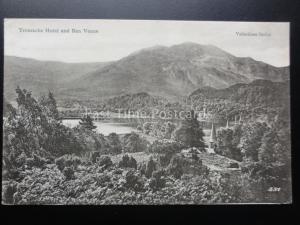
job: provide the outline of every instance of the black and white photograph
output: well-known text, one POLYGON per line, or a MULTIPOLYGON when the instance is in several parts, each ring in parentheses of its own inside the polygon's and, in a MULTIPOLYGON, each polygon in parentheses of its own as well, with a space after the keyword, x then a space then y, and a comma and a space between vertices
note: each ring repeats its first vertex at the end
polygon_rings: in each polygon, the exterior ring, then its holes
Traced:
POLYGON ((150 20, 84 19, 17 19, 9 18, 4 20, 4 61, 2 183, 2 204, 9 205, 205 205, 228 204, 292 204, 290 93, 290 22, 241 22, 207 21, 150 20))

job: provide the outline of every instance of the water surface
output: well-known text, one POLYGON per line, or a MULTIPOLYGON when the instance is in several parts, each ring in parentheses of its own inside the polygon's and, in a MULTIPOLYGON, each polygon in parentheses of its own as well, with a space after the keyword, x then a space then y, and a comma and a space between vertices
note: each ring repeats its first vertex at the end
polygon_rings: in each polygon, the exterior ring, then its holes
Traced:
MULTIPOLYGON (((110 134, 111 133, 121 134, 125 134, 133 132, 138 132, 138 131, 134 126, 133 124, 124 122, 103 121, 102 121, 94 121, 94 125, 96 126, 96 132, 100 133, 106 136, 110 134)), ((62 120, 62 122, 65 126, 73 128, 79 125, 79 119, 64 119, 66 120, 62 120)))

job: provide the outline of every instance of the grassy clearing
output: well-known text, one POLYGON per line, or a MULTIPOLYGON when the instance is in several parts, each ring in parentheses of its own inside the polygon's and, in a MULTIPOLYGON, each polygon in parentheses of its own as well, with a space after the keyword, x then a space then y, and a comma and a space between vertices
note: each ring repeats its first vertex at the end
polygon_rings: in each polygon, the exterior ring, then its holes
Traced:
POLYGON ((237 161, 220 155, 214 154, 205 153, 201 153, 197 156, 201 159, 202 159, 203 164, 205 165, 212 170, 222 171, 227 170, 225 171, 237 170, 241 170, 238 168, 239 169, 233 168, 229 168, 227 167, 231 164, 229 163, 236 163, 240 164, 241 163, 237 161))

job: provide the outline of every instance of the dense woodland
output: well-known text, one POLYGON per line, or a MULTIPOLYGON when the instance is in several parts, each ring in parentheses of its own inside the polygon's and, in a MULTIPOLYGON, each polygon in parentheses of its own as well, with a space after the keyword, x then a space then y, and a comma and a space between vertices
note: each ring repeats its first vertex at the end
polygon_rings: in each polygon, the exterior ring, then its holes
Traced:
MULTIPOLYGON (((195 116, 191 118, 187 117, 179 123, 164 121, 160 123, 144 123, 139 129, 145 134, 158 138, 152 144, 135 132, 121 136, 114 133, 106 136, 95 132, 93 121, 90 117, 84 117, 77 127, 71 128, 62 125, 56 101, 52 93, 37 99, 28 90, 16 88, 16 108, 6 102, 4 107, 3 170, 2 203, 7 204, 198 204, 254 202, 278 202, 285 203, 291 201, 290 152, 290 128, 289 113, 284 96, 288 96, 286 90, 286 84, 257 81, 249 85, 236 85, 224 90, 203 89, 195 92, 189 96, 198 107, 204 107, 203 101, 208 101, 212 104, 205 106, 212 112, 226 116, 240 114, 240 105, 246 102, 246 107, 257 106, 252 112, 245 108, 243 123, 217 130, 216 154, 240 161, 241 172, 235 173, 224 173, 220 171, 213 171, 203 164, 201 159, 195 154, 188 158, 179 153, 184 149, 194 148, 204 151, 203 128, 195 116), (146 155, 145 160, 140 161, 135 157, 138 152, 146 155), (279 192, 269 192, 270 188, 280 188, 279 192), (236 92, 239 98, 231 94, 236 92)), ((105 106, 110 110, 112 106, 125 108, 132 107, 138 109, 155 106, 163 107, 175 105, 161 102, 145 93, 137 96, 124 96, 109 100, 105 106), (146 98, 148 102, 142 102, 146 98)))
POLYGON ((284 82, 274 82, 266 80, 256 80, 248 84, 236 84, 224 89, 217 89, 209 87, 203 87, 193 92, 186 98, 182 98, 177 101, 171 100, 161 97, 155 96, 145 93, 128 94, 101 100, 101 101, 59 100, 59 104, 65 109, 60 112, 61 116, 77 116, 84 111, 82 107, 80 111, 79 106, 86 107, 92 111, 131 112, 142 112, 155 117, 160 117, 155 112, 165 111, 173 118, 178 119, 178 112, 192 109, 198 112, 205 110, 210 120, 223 123, 227 120, 232 121, 241 117, 246 120, 256 120, 261 119, 262 121, 271 122, 282 110, 286 110, 285 115, 289 118, 289 85, 288 81, 284 82))

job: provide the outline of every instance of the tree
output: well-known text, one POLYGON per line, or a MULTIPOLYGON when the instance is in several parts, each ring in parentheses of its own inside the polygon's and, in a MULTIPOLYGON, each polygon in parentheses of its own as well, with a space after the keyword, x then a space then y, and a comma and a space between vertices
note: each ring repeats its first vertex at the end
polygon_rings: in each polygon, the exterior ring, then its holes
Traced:
POLYGON ((114 154, 118 154, 122 152, 122 148, 121 143, 119 137, 116 133, 112 133, 108 135, 107 140, 108 138, 108 143, 110 150, 110 152, 114 154))
POLYGON ((181 156, 175 155, 174 155, 171 160, 166 170, 169 175, 173 175, 176 179, 179 179, 183 174, 183 158, 181 156))
POLYGON ((154 153, 159 155, 158 159, 160 166, 164 166, 163 167, 168 165, 170 161, 173 156, 174 155, 178 153, 182 150, 184 146, 181 144, 175 141, 169 142, 165 142, 161 140, 156 140, 149 146, 148 150, 150 153, 154 153))
POLYGON ((143 131, 145 134, 149 134, 151 131, 153 126, 152 123, 148 122, 145 122, 143 125, 143 131))
POLYGON ((137 169, 137 162, 134 157, 130 156, 130 158, 126 153, 122 158, 118 165, 120 166, 118 167, 128 168, 132 168, 137 169))
POLYGON ((241 160, 241 153, 235 142, 234 137, 235 132, 231 129, 222 128, 218 130, 217 135, 217 144, 216 153, 220 154, 233 159, 240 160, 241 160))
POLYGON ((142 138, 141 139, 139 135, 134 132, 129 133, 131 134, 127 134, 124 136, 123 143, 123 147, 125 152, 138 152, 145 151, 147 148, 147 143, 145 139, 142 138))
POLYGON ((232 145, 235 147, 239 148, 239 146, 238 146, 240 142, 240 140, 242 136, 242 126, 238 124, 234 126, 233 129, 232 145))
POLYGON ((104 166, 102 167, 107 168, 113 165, 113 162, 112 162, 110 157, 106 155, 101 155, 101 156, 97 158, 97 164, 100 166, 104 166))
POLYGON ((86 129, 91 130, 95 129, 96 127, 93 122, 92 118, 88 115, 86 116, 82 118, 81 117, 81 121, 79 121, 80 126, 81 126, 86 129))
POLYGON ((176 127, 174 123, 170 122, 166 122, 165 125, 165 138, 170 139, 172 136, 172 134, 176 127))
POLYGON ((3 117, 6 117, 10 115, 9 113, 13 111, 15 111, 15 110, 11 104, 4 98, 3 101, 3 117))
POLYGON ((4 122, 4 134, 3 159, 5 163, 5 170, 12 172, 22 168, 29 162, 28 159, 33 159, 35 156, 49 159, 60 156, 66 153, 77 153, 81 151, 80 146, 75 138, 71 128, 68 128, 62 125, 58 118, 56 113, 57 111, 55 100, 50 93, 50 102, 45 98, 40 102, 36 101, 36 99, 32 97, 31 92, 17 87, 16 91, 17 95, 16 101, 18 105, 17 109, 15 109, 11 106, 7 107, 7 116, 4 122))
POLYGON ((218 153, 222 155, 228 155, 228 151, 232 148, 233 131, 230 129, 222 128, 218 130, 217 133, 216 137, 217 145, 216 153, 218 153))
POLYGON ((143 175, 144 173, 146 177, 149 178, 151 177, 153 172, 157 169, 157 164, 153 159, 151 156, 146 165, 145 171, 142 172, 143 175))
POLYGON ((182 143, 186 147, 198 147, 203 148, 205 147, 203 139, 204 135, 203 130, 199 123, 197 119, 197 114, 195 114, 193 110, 191 111, 190 112, 190 116, 186 116, 185 120, 183 120, 179 128, 180 129, 175 130, 174 139, 182 143))
POLYGON ((264 123, 257 122, 253 122, 243 126, 243 135, 240 141, 241 149, 241 154, 242 152, 244 158, 250 160, 254 161, 258 161, 258 151, 262 143, 262 138, 264 134, 268 129, 268 126, 264 123))
POLYGON ((48 117, 54 119, 54 120, 58 120, 59 118, 59 113, 57 109, 57 104, 55 99, 53 93, 49 91, 48 96, 47 98, 43 96, 42 96, 40 100, 40 105, 45 108, 44 109, 45 112, 48 117))
POLYGON ((283 146, 282 146, 280 142, 277 133, 273 130, 269 130, 271 131, 266 132, 263 137, 262 140, 262 144, 260 148, 259 149, 258 157, 260 162, 266 165, 270 165, 278 163, 281 164, 286 164, 288 161, 288 149, 283 146))

